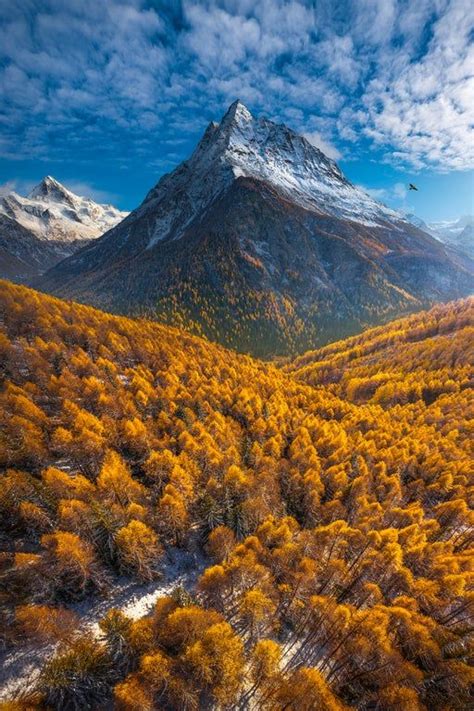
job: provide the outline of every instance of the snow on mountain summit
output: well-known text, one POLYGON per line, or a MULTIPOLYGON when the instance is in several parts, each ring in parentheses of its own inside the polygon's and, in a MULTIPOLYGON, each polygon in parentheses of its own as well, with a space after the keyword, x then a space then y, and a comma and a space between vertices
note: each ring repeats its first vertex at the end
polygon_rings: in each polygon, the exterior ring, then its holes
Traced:
POLYGON ((26 229, 30 230, 38 239, 68 243, 80 240, 96 238, 115 225, 128 214, 110 205, 101 205, 88 198, 78 196, 50 176, 46 176, 25 198, 13 192, 0 199, 0 213, 14 220, 26 229))
POLYGON ((120 222, 128 213, 122 212, 111 205, 101 205, 88 198, 78 196, 50 176, 46 176, 26 197, 12 192, 0 199, 0 247, 1 251, 0 274, 16 280, 23 281, 51 266, 58 261, 70 255, 120 222))
POLYGON ((43 178, 40 183, 31 190, 27 197, 31 200, 48 200, 58 202, 67 201, 71 200, 72 193, 65 188, 62 184, 57 181, 51 176, 48 175, 43 178))
POLYGON ((157 217, 147 248, 168 237, 179 238, 193 217, 204 209, 237 178, 245 177, 263 181, 297 204, 320 214, 327 214, 369 225, 401 220, 399 214, 376 201, 347 180, 335 162, 301 136, 286 126, 264 118, 255 118, 243 103, 238 100, 231 105, 219 124, 211 122, 191 157, 172 172, 164 176, 150 192, 139 210, 140 214, 152 208, 157 217), (172 197, 178 191, 180 195, 179 205, 174 206, 172 197))
POLYGON ((277 124, 265 118, 255 119, 245 106, 238 101, 231 106, 220 127, 228 136, 228 145, 223 158, 234 167, 234 174, 265 180, 303 206, 324 213, 355 220, 367 224, 372 224, 383 219, 400 218, 395 212, 378 203, 365 193, 351 184, 345 177, 335 162, 301 136, 283 124, 277 124))
POLYGON ((442 242, 452 247, 459 249, 474 259, 474 215, 465 215, 455 220, 449 220, 438 222, 430 222, 427 228, 430 233, 442 242))

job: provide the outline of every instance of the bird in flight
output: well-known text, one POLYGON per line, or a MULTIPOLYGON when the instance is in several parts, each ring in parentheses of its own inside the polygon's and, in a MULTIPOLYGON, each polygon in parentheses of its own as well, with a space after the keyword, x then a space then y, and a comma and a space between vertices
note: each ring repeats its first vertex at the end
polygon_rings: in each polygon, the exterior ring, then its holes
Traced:
POLYGON ((418 189, 414 184, 410 183, 409 186, 409 190, 419 191, 418 190, 418 189))

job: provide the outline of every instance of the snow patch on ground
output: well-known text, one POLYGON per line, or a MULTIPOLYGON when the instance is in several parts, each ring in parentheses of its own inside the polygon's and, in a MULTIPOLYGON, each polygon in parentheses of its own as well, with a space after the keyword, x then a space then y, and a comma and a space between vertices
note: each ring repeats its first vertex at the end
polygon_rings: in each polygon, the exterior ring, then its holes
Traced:
MULTIPOLYGON (((80 616, 82 630, 91 632, 100 639, 101 634, 99 622, 110 609, 119 609, 134 620, 150 614, 157 599, 172 592, 176 587, 181 586, 189 592, 193 592, 198 578, 205 568, 209 565, 209 561, 201 553, 169 548, 161 570, 162 578, 147 583, 141 584, 120 576, 114 580, 111 591, 106 598, 90 597, 67 607, 80 616)), ((54 644, 40 649, 23 647, 0 655, 0 702, 30 691, 37 679, 41 668, 55 650, 54 644)))

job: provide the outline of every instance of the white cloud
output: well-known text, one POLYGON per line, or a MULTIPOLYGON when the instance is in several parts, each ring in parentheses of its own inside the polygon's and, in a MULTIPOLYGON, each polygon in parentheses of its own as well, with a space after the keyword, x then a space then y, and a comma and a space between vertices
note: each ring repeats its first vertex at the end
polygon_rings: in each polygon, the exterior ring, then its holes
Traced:
POLYGON ((408 195, 408 186, 401 182, 397 182, 391 186, 384 188, 375 188, 363 185, 356 186, 363 190, 376 200, 394 205, 400 208, 403 206, 403 211, 408 212, 414 212, 414 207, 407 208, 406 203, 406 199, 408 195))
POLYGON ((369 142, 384 151, 386 162, 420 168, 428 165, 440 170, 465 169, 474 165, 473 107, 474 49, 471 40, 474 23, 474 5, 464 0, 360 0, 353 2, 290 0, 173 0, 69 0, 66 4, 55 0, 4 2, 0 38, 0 92, 2 96, 0 154, 11 159, 69 160, 69 155, 105 153, 120 166, 127 155, 138 153, 147 161, 166 161, 169 156, 156 156, 156 141, 177 138, 186 132, 197 136, 209 119, 216 118, 238 96, 256 112, 289 122, 293 128, 308 135, 326 153, 337 160, 348 143, 369 142))
POLYGON ((16 190, 16 181, 12 180, 8 180, 0 185, 0 197, 2 197, 16 190))
POLYGON ((400 182, 394 185, 393 189, 393 193, 394 197, 403 200, 406 198, 408 191, 407 186, 400 182))
POLYGON ((325 139, 321 136, 319 132, 315 131, 309 133, 303 133, 304 137, 313 145, 320 149, 323 153, 334 160, 338 160, 342 158, 342 155, 338 149, 329 140, 325 139))
POLYGON ((12 179, 0 184, 0 197, 6 196, 12 192, 16 192, 17 194, 24 195, 31 191, 35 184, 34 181, 27 180, 21 179, 12 179))
POLYGON ((384 188, 373 188, 362 185, 355 186, 361 189, 375 199, 379 201, 383 201, 390 197, 390 192, 384 188))
POLYGON ((387 153, 387 160, 396 163, 407 163, 417 167, 436 166, 442 170, 467 169, 474 166, 474 104, 472 100, 472 91, 474 68, 474 46, 470 40, 474 25, 474 5, 463 0, 453 0, 446 4, 432 28, 432 36, 423 55, 415 62, 404 47, 390 52, 391 63, 385 62, 375 77, 371 80, 363 97, 367 112, 364 129, 366 134, 381 146, 392 146, 395 150, 387 153))

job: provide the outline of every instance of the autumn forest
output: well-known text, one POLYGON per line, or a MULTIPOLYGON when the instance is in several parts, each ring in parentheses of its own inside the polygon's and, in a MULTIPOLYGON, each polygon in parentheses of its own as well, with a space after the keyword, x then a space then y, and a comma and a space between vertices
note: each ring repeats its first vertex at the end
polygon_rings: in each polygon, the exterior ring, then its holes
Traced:
POLYGON ((471 707, 474 682, 472 632, 474 518, 472 511, 474 300, 466 299, 439 306, 291 359, 267 363, 241 355, 175 328, 145 320, 122 318, 2 281, 0 291, 0 467, 0 651, 5 661, 36 654, 36 667, 0 703, 2 711, 109 709, 124 711, 239 709, 268 711, 462 711, 471 707), (123 605, 107 606, 116 586, 130 580, 138 590, 154 591, 165 579, 169 583, 144 614, 128 614, 123 605), (184 558, 196 566, 189 585, 172 572, 184 558), (83 613, 89 601, 106 607, 93 626, 83 613))

